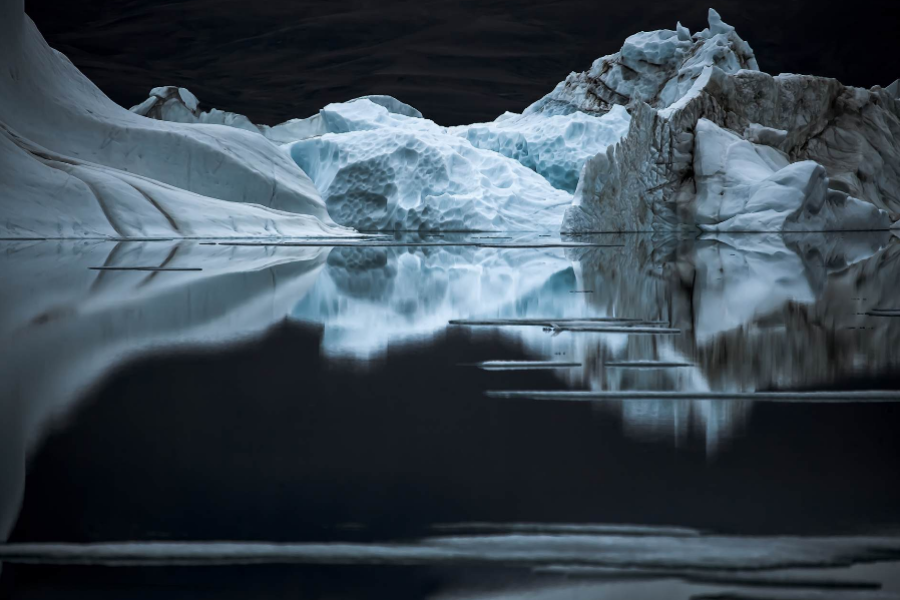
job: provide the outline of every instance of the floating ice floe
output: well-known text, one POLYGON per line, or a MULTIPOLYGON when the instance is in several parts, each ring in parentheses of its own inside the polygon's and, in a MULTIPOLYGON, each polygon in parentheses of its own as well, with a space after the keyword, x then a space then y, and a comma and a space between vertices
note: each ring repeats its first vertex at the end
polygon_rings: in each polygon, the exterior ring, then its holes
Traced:
MULTIPOLYGON (((121 108, 108 99, 61 54, 49 48, 22 8, 21 2, 5 2, 0 5, 0 195, 4 198, 0 226, 0 237, 139 237, 344 235, 351 232, 334 224, 312 182, 282 151, 258 135, 231 127, 179 124, 148 119, 121 108)), ((197 99, 185 96, 191 106, 197 99)))

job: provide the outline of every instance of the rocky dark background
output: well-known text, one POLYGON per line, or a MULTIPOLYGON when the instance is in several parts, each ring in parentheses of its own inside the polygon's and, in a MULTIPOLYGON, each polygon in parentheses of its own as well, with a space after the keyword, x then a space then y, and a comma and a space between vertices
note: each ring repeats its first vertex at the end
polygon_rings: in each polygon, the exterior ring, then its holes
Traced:
MULTIPOLYGON (((325 104, 371 93, 391 94, 419 108, 428 117, 447 125, 491 119, 506 110, 519 111, 544 94, 571 71, 587 69, 594 58, 617 51, 625 37, 640 30, 672 28, 679 19, 694 32, 704 27, 709 3, 692 0, 539 0, 203 0, 26 0, 26 9, 51 45, 64 53, 111 98, 127 107, 144 100, 152 87, 169 84, 189 87, 207 106, 244 113, 256 122, 272 124, 294 117, 307 117, 325 104)), ((887 85, 900 76, 897 42, 900 31, 900 0, 858 0, 850 3, 825 0, 716 0, 714 6, 755 49, 761 68, 769 73, 790 72, 828 76, 858 86, 887 85)))

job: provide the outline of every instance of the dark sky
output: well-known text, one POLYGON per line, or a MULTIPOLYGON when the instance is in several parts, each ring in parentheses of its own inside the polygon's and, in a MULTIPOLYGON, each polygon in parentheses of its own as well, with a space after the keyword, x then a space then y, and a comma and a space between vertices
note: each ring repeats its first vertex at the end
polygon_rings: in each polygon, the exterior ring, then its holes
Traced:
MULTIPOLYGON (((547 92, 570 71, 586 69, 594 58, 616 51, 627 36, 641 30, 672 28, 679 19, 693 31, 703 28, 709 3, 692 0, 545 0, 530 2, 515 0, 175 0, 160 2, 144 0, 26 0, 26 8, 51 45, 62 51, 113 99, 128 107, 146 98, 150 88, 168 83, 190 87, 206 105, 247 114, 254 122, 271 123, 311 114, 328 102, 345 100, 368 93, 389 93, 419 108, 426 116, 446 125, 494 118, 505 110, 520 110, 547 92)), ((900 75, 897 41, 900 30, 899 0, 857 0, 853 2, 824 0, 716 0, 714 6, 755 49, 762 69, 771 73, 794 72, 833 76, 850 85, 888 85, 900 75)))

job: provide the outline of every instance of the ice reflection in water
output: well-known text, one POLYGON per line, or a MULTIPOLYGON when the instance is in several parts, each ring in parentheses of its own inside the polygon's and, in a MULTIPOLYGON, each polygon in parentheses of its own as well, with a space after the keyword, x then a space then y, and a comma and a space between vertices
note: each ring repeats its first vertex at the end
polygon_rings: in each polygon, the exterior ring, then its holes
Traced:
MULTIPOLYGON (((875 309, 893 306, 900 268, 897 245, 888 233, 869 234, 735 235, 699 239, 634 235, 574 238, 586 243, 601 240, 616 247, 494 249, 466 247, 334 248, 316 285, 291 313, 296 318, 325 324, 322 352, 328 355, 371 358, 398 344, 438 334, 451 319, 624 318, 662 321, 683 332, 676 336, 562 332, 554 336, 538 327, 497 327, 503 334, 521 341, 535 360, 567 360, 583 367, 558 371, 562 389, 621 390, 751 391, 823 387, 852 375, 883 373, 898 363, 896 320, 864 314, 875 309), (688 363, 694 366, 651 369, 607 368, 624 361, 688 363)), ((638 437, 669 440, 677 445, 693 431, 704 435, 710 454, 743 426, 752 402, 634 400, 597 407, 620 414, 626 431, 638 437)))
MULTIPOLYGON (((1 242, 0 275, 5 287, 0 300, 0 393, 4 446, 0 459, 4 493, 0 516, 0 535, 8 531, 21 494, 25 455, 47 426, 115 366, 148 352, 167 351, 174 347, 230 343, 259 334, 286 317, 324 324, 323 354, 366 359, 383 353, 390 345, 431 338, 444 330, 451 319, 483 318, 614 317, 664 321, 683 333, 664 336, 573 332, 547 333, 540 327, 502 327, 494 329, 520 342, 534 360, 575 362, 582 366, 556 371, 561 389, 741 391, 827 387, 843 377, 887 372, 900 362, 900 319, 890 316, 900 297, 900 243, 887 234, 764 236, 750 235, 701 239, 660 238, 646 235, 602 236, 594 240, 619 247, 501 247, 469 246, 339 247, 239 246, 192 242, 1 242), (606 363, 627 361, 691 363, 691 367, 651 369, 608 368, 606 363), (203 268, 184 272, 93 271, 98 266, 124 267, 203 268)), ((626 431, 635 436, 681 443, 692 430, 702 432, 711 453, 742 426, 751 409, 749 402, 674 401, 603 402, 596 410, 620 414, 626 431)), ((515 239, 510 242, 548 242, 548 238, 515 239)))

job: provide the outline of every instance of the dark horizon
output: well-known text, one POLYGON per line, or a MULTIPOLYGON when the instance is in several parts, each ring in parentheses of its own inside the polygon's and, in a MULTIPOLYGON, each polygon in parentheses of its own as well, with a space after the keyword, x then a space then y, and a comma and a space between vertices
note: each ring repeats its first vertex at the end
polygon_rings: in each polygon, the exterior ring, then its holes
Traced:
POLYGON ((309 116, 326 104, 372 93, 390 94, 420 109, 425 116, 445 125, 491 120, 506 110, 519 111, 548 92, 570 72, 586 70, 595 58, 618 51, 626 37, 639 31, 674 27, 678 20, 695 32, 705 27, 707 10, 710 5, 754 48, 761 70, 774 74, 788 72, 828 76, 858 87, 887 86, 900 75, 895 45, 900 17, 900 4, 891 0, 865 0, 850 4, 811 1, 749 3, 731 0, 703 3, 686 1, 613 3, 582 0, 537 3, 497 0, 487 2, 438 0, 375 2, 368 0, 252 2, 248 0, 173 0, 164 4, 105 0, 83 4, 26 0, 26 9, 50 45, 62 52, 112 99, 127 108, 145 99, 153 87, 171 84, 190 88, 205 106, 246 114, 252 121, 271 125, 291 118, 309 116))

